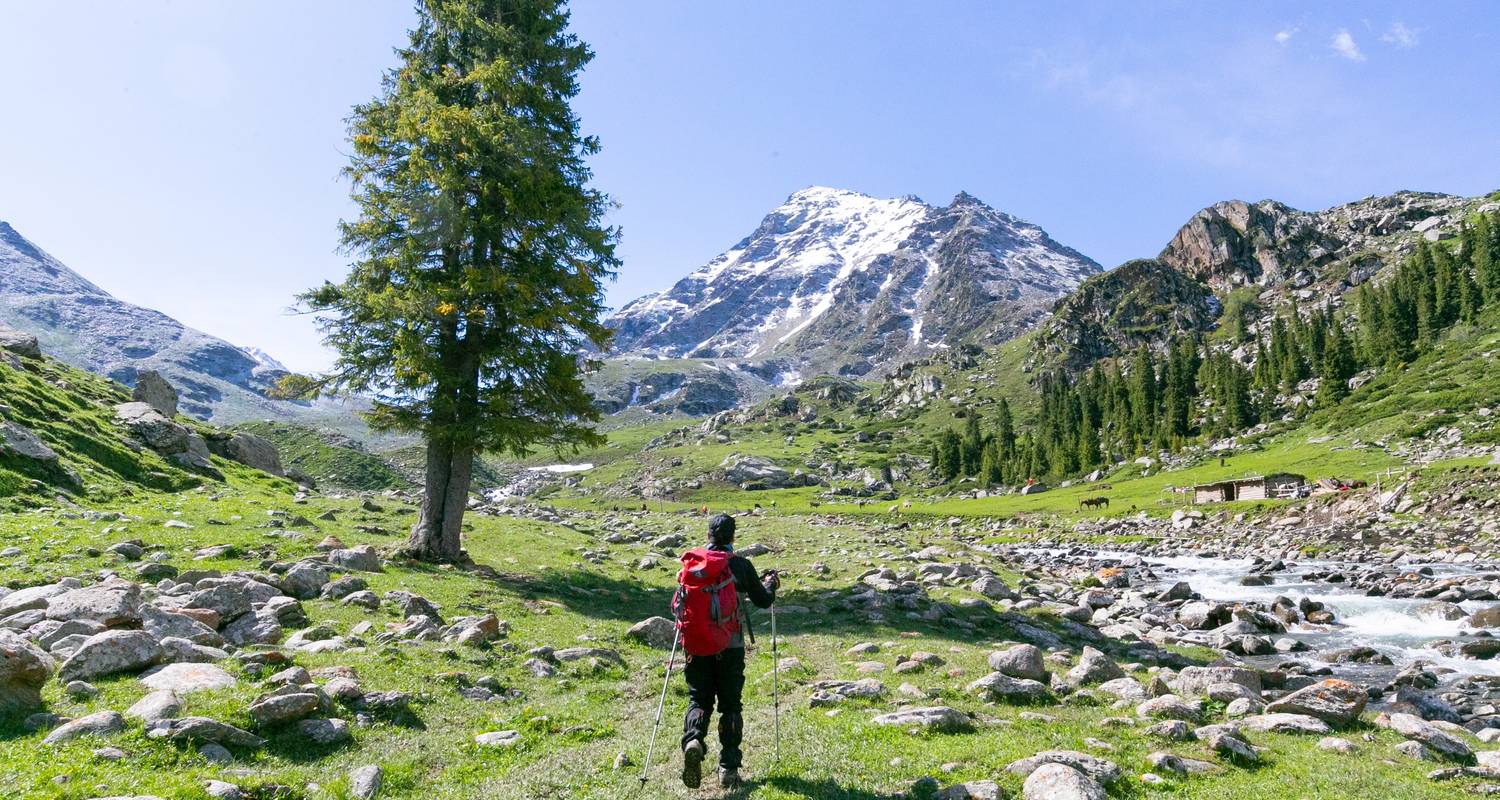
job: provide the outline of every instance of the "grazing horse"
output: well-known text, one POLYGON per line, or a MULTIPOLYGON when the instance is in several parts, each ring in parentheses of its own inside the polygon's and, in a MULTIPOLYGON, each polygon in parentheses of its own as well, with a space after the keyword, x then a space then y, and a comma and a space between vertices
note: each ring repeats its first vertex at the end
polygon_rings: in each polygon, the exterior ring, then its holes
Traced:
POLYGON ((1102 497, 1097 497, 1087 498, 1080 500, 1079 505, 1080 509, 1089 508, 1097 508, 1101 507, 1108 508, 1110 503, 1109 498, 1100 496, 1102 497))

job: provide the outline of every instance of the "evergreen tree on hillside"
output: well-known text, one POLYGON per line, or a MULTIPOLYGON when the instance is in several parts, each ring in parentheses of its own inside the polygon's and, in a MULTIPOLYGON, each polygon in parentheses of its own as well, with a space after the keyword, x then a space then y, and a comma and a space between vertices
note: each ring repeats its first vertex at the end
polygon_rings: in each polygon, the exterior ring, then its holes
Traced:
POLYGON ((345 281, 312 289, 300 298, 310 310, 321 313, 323 330, 339 357, 324 386, 370 397, 373 428, 421 433, 426 447, 424 497, 406 549, 419 559, 449 562, 464 558, 459 538, 476 455, 487 450, 522 455, 538 444, 561 449, 600 445, 604 440, 591 425, 600 415, 581 382, 587 364, 579 354, 607 347, 602 286, 618 266, 615 231, 602 223, 609 199, 591 186, 588 159, 599 149, 596 139, 583 135, 570 105, 592 51, 567 30, 568 14, 556 0, 421 0, 410 39, 376 98, 355 108, 350 121, 350 178, 359 216, 341 226, 343 246, 356 258, 345 281))
POLYGON ((1357 369, 1353 349, 1348 337, 1340 326, 1334 326, 1330 331, 1319 373, 1320 381, 1317 399, 1320 407, 1326 407, 1337 403, 1347 395, 1349 379, 1353 377, 1357 369))

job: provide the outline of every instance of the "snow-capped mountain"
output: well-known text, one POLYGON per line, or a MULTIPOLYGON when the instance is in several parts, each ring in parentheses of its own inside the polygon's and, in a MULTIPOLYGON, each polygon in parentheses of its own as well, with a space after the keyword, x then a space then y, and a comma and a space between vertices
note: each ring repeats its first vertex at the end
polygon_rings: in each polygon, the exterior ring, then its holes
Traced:
POLYGON ((752 234, 669 289, 629 303, 611 317, 617 353, 654 356, 792 362, 804 375, 829 370, 859 375, 926 352, 968 341, 997 342, 1017 335, 1043 316, 1055 300, 1101 269, 1097 263, 1050 238, 1040 227, 993 209, 963 192, 946 206, 931 206, 912 196, 884 200, 847 190, 813 187, 797 192, 766 216, 752 234))
POLYGON ((290 370, 281 362, 262 349, 254 346, 247 346, 239 348, 250 356, 259 364, 264 367, 281 372, 290 372, 290 370))

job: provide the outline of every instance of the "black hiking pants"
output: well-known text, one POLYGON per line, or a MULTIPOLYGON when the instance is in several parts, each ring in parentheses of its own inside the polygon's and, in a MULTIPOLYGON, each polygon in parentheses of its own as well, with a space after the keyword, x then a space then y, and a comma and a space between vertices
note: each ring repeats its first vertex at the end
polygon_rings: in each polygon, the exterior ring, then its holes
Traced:
POLYGON ((719 765, 727 769, 739 769, 742 759, 741 744, 743 732, 742 701, 746 650, 742 647, 732 647, 714 656, 689 657, 684 672, 689 689, 689 703, 681 746, 685 748, 695 740, 705 743, 716 701, 720 712, 718 735, 721 749, 719 765))

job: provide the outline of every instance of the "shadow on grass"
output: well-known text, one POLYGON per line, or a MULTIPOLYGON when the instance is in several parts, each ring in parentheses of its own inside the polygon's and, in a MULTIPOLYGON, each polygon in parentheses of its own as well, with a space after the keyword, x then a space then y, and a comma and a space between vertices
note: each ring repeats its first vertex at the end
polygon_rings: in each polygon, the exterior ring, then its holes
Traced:
POLYGON ((815 798, 819 800, 893 800, 906 797, 904 793, 885 793, 847 786, 831 778, 811 779, 798 776, 776 775, 761 781, 748 781, 726 797, 737 798, 748 797, 750 789, 757 785, 770 786, 798 797, 815 798))

